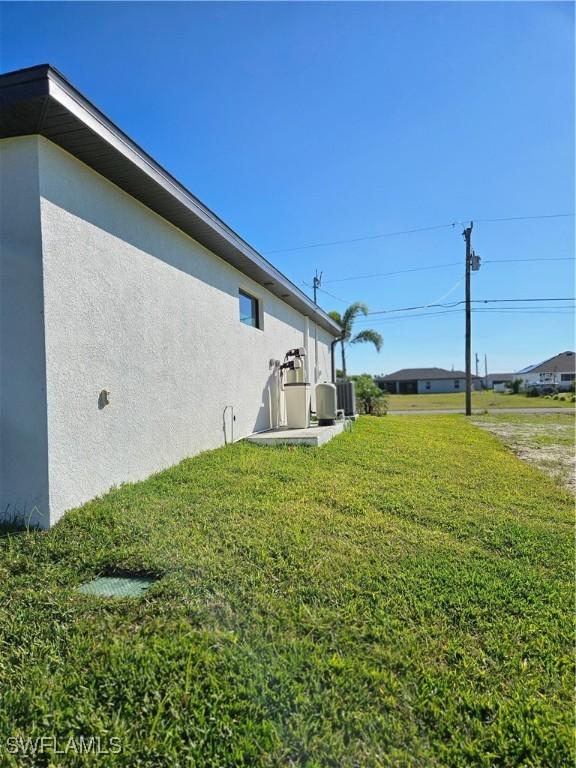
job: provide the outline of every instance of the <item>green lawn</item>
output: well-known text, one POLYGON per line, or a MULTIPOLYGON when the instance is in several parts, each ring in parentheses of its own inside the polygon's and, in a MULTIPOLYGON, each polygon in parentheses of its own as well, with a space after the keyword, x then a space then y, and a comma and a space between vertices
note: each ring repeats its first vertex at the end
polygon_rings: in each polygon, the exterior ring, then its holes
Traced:
POLYGON ((4 766, 238 766, 377 767, 562 766, 573 765, 572 716, 572 644, 573 500, 559 485, 509 452, 496 438, 458 416, 362 418, 354 430, 319 449, 260 447, 241 443, 201 455, 140 484, 124 486, 68 515, 51 532, 4 536, 0 568, 0 764, 4 766), (4 748, 8 736, 119 737, 123 752, 93 761, 88 757, 12 757, 4 748), (78 594, 74 587, 102 571, 125 569, 165 575, 142 601, 101 599, 78 594))
MULTIPOLYGON (((555 400, 551 398, 539 397, 528 397, 523 394, 516 394, 496 393, 492 391, 472 392, 472 407, 477 409, 494 408, 536 408, 540 407, 551 408, 557 408, 566 407, 574 409, 574 403, 570 402, 571 393, 563 393, 564 400, 555 400)), ((442 409, 465 409, 465 392, 456 393, 409 395, 389 395, 389 411, 415 409, 431 410, 442 409)))

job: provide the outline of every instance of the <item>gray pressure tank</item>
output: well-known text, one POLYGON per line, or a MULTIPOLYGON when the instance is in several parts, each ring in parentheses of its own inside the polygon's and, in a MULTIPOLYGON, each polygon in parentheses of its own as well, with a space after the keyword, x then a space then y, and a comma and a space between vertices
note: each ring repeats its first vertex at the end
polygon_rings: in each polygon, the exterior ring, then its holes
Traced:
POLYGON ((335 423, 337 408, 337 393, 335 384, 327 382, 316 384, 316 413, 318 420, 320 426, 332 425, 335 423))

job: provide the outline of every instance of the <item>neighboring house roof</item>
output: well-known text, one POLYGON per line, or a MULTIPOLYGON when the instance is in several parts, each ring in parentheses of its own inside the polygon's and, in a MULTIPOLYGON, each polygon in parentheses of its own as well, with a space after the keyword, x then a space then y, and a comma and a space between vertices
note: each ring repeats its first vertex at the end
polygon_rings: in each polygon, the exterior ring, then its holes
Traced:
MULTIPOLYGON (((402 369, 390 374, 375 377, 382 382, 386 380, 393 381, 433 380, 436 379, 458 379, 466 377, 466 373, 462 371, 449 370, 438 368, 416 368, 412 369, 402 369)), ((471 378, 478 378, 475 375, 471 378)))
POLYGON ((489 376, 485 377, 481 377, 486 379, 487 382, 500 381, 511 381, 515 379, 516 374, 512 373, 495 373, 487 375, 489 376))
POLYGON ((298 311, 314 320, 326 330, 336 336, 340 334, 340 327, 295 285, 194 196, 82 95, 52 66, 45 64, 0 75, 0 139, 28 135, 40 135, 58 145, 242 272, 298 311))
POLYGON ((555 356, 541 363, 527 367, 518 372, 523 374, 528 373, 576 373, 576 357, 573 351, 566 351, 555 356))

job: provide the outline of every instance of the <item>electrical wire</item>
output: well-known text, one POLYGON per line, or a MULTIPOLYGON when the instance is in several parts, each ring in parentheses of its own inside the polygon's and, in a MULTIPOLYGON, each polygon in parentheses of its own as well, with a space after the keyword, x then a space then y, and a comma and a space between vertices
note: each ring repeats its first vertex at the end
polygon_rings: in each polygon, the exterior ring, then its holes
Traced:
MULTIPOLYGON (((554 297, 542 298, 531 298, 491 299, 477 299, 471 300, 471 303, 493 303, 530 302, 555 301, 575 301, 575 297, 565 298, 558 298, 554 297)), ((432 307, 436 307, 449 308, 464 304, 466 303, 464 299, 460 301, 447 304, 435 304, 419 305, 394 309, 389 309, 367 312, 368 315, 386 314, 406 311, 410 311, 432 307)))
POLYGON ((466 278, 465 273, 448 291, 438 298, 426 306, 434 306, 437 302, 441 302, 456 290, 466 278))
POLYGON ((482 223, 504 222, 513 221, 518 221, 542 219, 550 219, 574 217, 575 213, 560 213, 556 214, 546 214, 527 216, 504 217, 496 218, 486 218, 482 219, 480 218, 474 219, 475 222, 482 223))
MULTIPOLYGON (((495 314, 503 314, 509 317, 519 315, 569 315, 574 316, 574 308, 552 310, 526 309, 518 308, 511 316, 505 309, 487 308, 477 308, 472 310, 472 314, 482 313, 495 314)), ((428 318, 437 316, 457 313, 458 314, 465 312, 465 308, 461 308, 422 313, 403 314, 380 318, 370 321, 370 325, 376 325, 392 321, 399 320, 423 318, 428 318)), ((358 325, 368 324, 367 322, 363 323, 359 322, 358 325)))
POLYGON ((407 269, 388 272, 370 274, 346 277, 323 281, 327 283, 344 282, 356 280, 370 279, 378 277, 389 276, 408 273, 438 269, 447 267, 461 265, 462 261, 455 261, 453 262, 440 264, 421 267, 416 267, 407 269))
POLYGON ((436 230, 446 228, 454 228, 459 222, 454 222, 426 227, 422 227, 379 234, 363 236, 346 239, 309 244, 267 251, 263 252, 264 255, 325 247, 343 244, 347 244, 364 241, 372 240, 408 234, 436 230))
MULTIPOLYGON (((264 255, 304 250, 379 239, 390 237, 449 228, 453 229, 458 225, 462 225, 462 221, 457 220, 447 223, 424 227, 419 227, 391 232, 357 237, 338 240, 328 241, 264 251, 264 255)), ((507 217, 476 219, 474 220, 479 223, 485 223, 519 221, 574 217, 575 213, 559 213, 555 214, 547 214, 527 216, 507 217)))
POLYGON ((538 258, 504 259, 487 259, 483 260, 483 264, 494 263, 502 263, 525 262, 567 261, 576 261, 576 257, 547 257, 543 258, 538 258))
MULTIPOLYGON (((464 308, 459 308, 457 309, 451 309, 432 312, 408 314, 404 315, 396 315, 384 318, 380 318, 370 321, 370 325, 374 325, 385 322, 385 323, 396 320, 411 319, 422 317, 430 317, 449 314, 460 313, 465 312, 464 308)), ((365 323, 358 323, 359 325, 368 324, 365 320, 365 323)))
MULTIPOLYGON (((390 276, 421 271, 425 271, 460 265, 461 261, 452 262, 412 268, 401 270, 386 272, 336 278, 331 280, 324 280, 326 284, 331 283, 352 281, 356 280, 371 279, 379 277, 390 276)), ((509 259, 486 259, 482 261, 482 264, 495 263, 531 262, 562 261, 576 261, 575 257, 552 257, 548 258, 509 259)))
MULTIPOLYGON (((317 285, 317 290, 329 296, 333 299, 347 305, 353 303, 349 301, 336 296, 333 294, 318 286, 317 285)), ((305 282, 301 283, 310 288, 314 287, 313 285, 305 282)))

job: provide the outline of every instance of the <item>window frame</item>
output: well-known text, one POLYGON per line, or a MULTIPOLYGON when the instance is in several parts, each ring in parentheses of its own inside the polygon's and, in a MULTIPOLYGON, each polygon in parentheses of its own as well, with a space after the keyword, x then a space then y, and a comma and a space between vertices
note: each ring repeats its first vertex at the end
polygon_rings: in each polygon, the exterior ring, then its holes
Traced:
POLYGON ((239 320, 242 325, 260 330, 263 330, 263 319, 262 298, 243 287, 238 287, 238 302, 239 320), (242 299, 248 299, 251 303, 252 311, 250 317, 250 322, 242 317, 242 299))
POLYGON ((460 379, 454 379, 453 381, 453 385, 454 389, 456 389, 460 390, 460 379))

